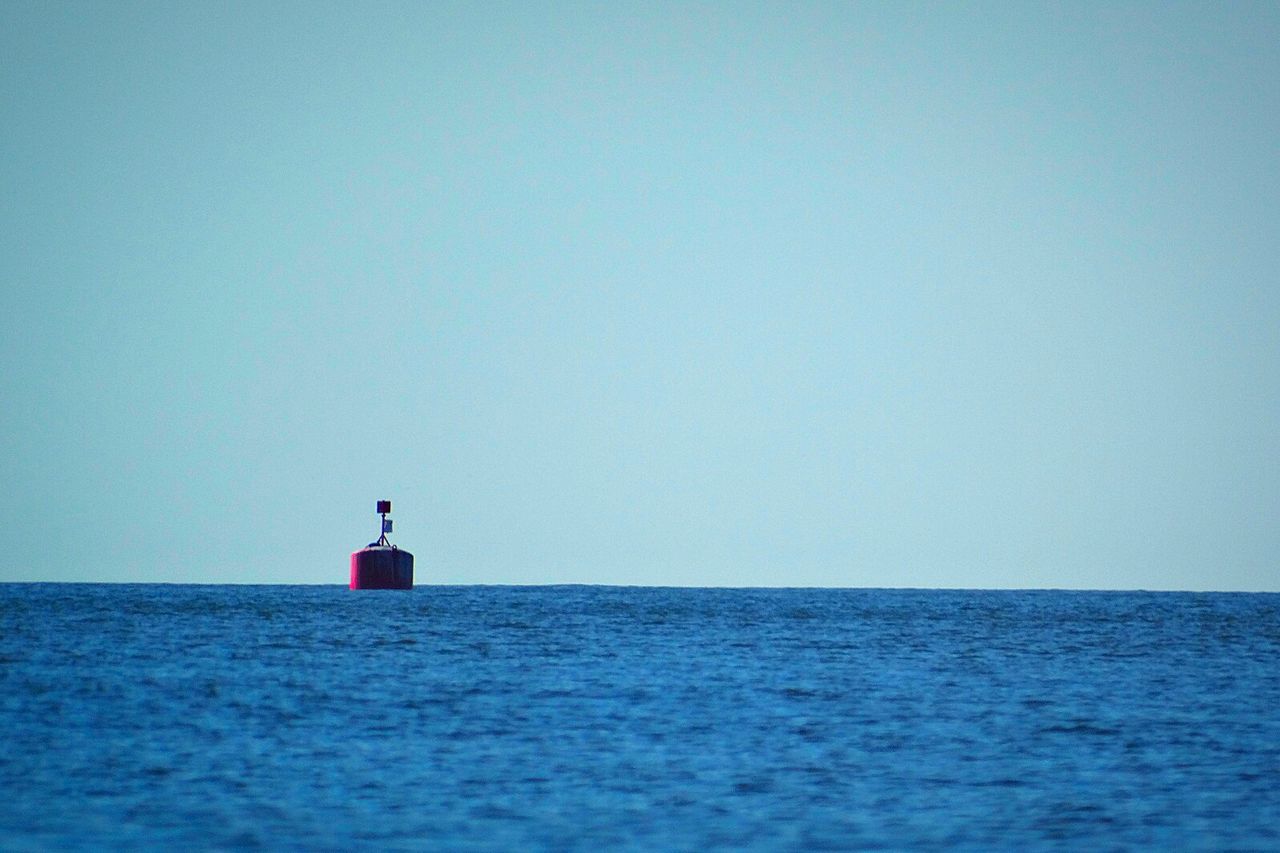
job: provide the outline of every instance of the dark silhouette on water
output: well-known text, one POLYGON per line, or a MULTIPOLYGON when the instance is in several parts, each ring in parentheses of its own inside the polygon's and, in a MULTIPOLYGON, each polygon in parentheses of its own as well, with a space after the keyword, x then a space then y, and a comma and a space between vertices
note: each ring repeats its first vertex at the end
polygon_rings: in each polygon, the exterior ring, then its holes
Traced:
POLYGON ((391 500, 378 500, 375 512, 381 515, 380 537, 364 548, 352 553, 350 563, 350 589, 413 589, 413 554, 388 543, 387 534, 392 532, 393 522, 387 517, 391 510, 391 500))

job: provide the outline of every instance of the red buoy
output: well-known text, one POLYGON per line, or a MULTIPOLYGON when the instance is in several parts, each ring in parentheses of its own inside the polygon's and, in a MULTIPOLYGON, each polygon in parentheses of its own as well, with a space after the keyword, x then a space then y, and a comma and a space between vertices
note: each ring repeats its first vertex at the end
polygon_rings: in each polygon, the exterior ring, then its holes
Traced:
POLYGON ((377 512, 382 515, 381 535, 377 541, 351 554, 350 565, 350 589, 413 589, 413 555, 389 543, 386 534, 392 531, 392 521, 386 517, 390 513, 391 505, 389 500, 377 502, 377 512))

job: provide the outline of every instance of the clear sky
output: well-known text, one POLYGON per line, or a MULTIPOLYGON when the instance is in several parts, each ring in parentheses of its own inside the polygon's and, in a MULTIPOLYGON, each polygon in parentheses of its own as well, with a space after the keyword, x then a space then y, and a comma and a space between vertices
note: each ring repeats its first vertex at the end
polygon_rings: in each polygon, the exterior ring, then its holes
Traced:
POLYGON ((375 499, 393 499, 397 543, 416 553, 418 582, 1280 590, 1280 3, 514 3, 4 2, 0 17, 0 580, 346 583, 348 553, 376 537, 375 499))

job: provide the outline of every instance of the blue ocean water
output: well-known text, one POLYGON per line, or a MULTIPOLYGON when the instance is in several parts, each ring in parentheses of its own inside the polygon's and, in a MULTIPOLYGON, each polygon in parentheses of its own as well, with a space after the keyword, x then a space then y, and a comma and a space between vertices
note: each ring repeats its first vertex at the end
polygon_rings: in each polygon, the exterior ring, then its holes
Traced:
POLYGON ((1280 595, 1029 591, 753 590, 597 587, 419 587, 411 592, 353 592, 341 587, 0 584, 0 849, 122 848, 429 849, 993 849, 1070 848, 1280 849, 1280 595))

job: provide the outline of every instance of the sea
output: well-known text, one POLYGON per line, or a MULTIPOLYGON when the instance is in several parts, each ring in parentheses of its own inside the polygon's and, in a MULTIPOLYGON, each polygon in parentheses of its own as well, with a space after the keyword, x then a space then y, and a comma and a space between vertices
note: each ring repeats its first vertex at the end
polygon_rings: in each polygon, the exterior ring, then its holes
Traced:
POLYGON ((1280 850, 1280 595, 1145 592, 653 588, 592 586, 419 586, 409 592, 349 590, 338 586, 3 584, 0 588, 0 850, 1109 850, 1280 850))

